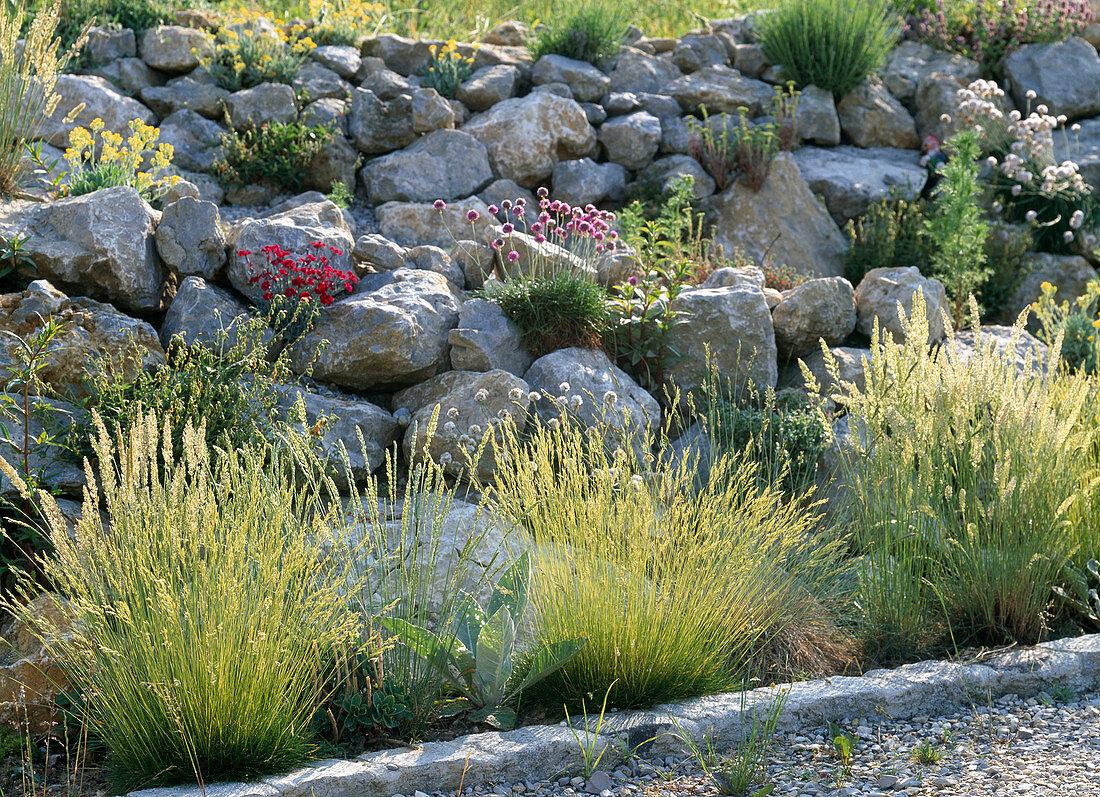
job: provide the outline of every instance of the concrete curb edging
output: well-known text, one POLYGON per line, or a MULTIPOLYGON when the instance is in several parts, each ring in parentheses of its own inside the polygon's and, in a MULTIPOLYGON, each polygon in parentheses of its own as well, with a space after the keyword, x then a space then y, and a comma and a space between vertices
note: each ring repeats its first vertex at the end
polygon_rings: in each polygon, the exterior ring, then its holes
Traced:
MULTIPOLYGON (((934 661, 869 672, 859 677, 837 677, 758 689, 743 695, 734 693, 709 696, 658 706, 650 710, 607 714, 597 735, 596 718, 589 715, 587 734, 583 718, 574 718, 577 736, 564 725, 527 727, 508 732, 472 734, 452 741, 427 743, 415 750, 388 750, 365 754, 355 759, 322 761, 284 776, 266 778, 254 783, 226 783, 206 785, 205 797, 386 797, 417 792, 457 791, 460 785, 479 786, 509 781, 553 779, 578 772, 584 759, 580 741, 604 752, 600 768, 614 768, 633 749, 664 755, 682 752, 683 745, 674 734, 689 734, 698 742, 707 733, 721 741, 736 736, 744 719, 782 690, 788 690, 788 702, 779 722, 780 730, 820 726, 831 721, 882 714, 897 719, 948 712, 964 705, 984 705, 990 700, 1010 693, 1029 697, 1055 684, 1079 690, 1100 687, 1100 633, 997 654, 984 663, 964 665, 934 661)), ((198 786, 184 786, 133 791, 133 797, 204 797, 198 786)))

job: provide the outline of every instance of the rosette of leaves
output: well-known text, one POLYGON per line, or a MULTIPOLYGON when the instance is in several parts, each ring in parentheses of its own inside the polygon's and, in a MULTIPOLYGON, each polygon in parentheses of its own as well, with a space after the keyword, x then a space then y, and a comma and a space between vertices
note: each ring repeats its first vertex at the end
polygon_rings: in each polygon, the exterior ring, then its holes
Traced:
POLYGON ((515 726, 517 712, 510 705, 524 690, 555 672, 577 655, 586 644, 586 640, 570 639, 545 644, 533 651, 520 651, 517 642, 517 627, 526 607, 531 575, 530 555, 525 552, 509 568, 494 587, 485 609, 480 608, 472 596, 466 594, 453 636, 445 639, 427 629, 394 617, 383 619, 383 626, 422 658, 475 709, 470 716, 470 720, 506 730, 515 726))

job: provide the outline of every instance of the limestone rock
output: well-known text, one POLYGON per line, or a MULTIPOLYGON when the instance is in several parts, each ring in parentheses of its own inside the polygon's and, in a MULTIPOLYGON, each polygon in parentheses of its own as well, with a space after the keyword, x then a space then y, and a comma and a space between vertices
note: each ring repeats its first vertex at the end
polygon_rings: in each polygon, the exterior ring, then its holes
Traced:
POLYGON ((134 31, 129 29, 114 29, 94 26, 88 30, 87 39, 82 49, 81 54, 90 65, 98 65, 121 59, 135 56, 137 51, 134 31))
POLYGON ((349 136, 357 148, 366 154, 378 154, 403 148, 415 141, 418 134, 413 130, 412 109, 412 95, 401 94, 388 101, 383 101, 371 91, 361 88, 352 90, 348 116, 348 128, 349 136))
POLYGON ((379 206, 374 210, 379 231, 384 237, 406 246, 428 244, 448 248, 458 238, 479 234, 491 224, 491 215, 486 204, 476 196, 446 204, 442 212, 435 209, 433 203, 391 202, 379 206), (478 211, 478 220, 472 223, 467 220, 467 213, 471 210, 478 211))
MULTIPOLYGON (((0 719, 6 726, 22 728, 35 736, 48 734, 60 720, 60 713, 55 703, 56 698, 73 688, 59 660, 22 620, 12 619, 6 622, 0 632, 0 638, 10 643, 0 653, 0 719)), ((71 633, 71 624, 63 607, 63 598, 46 593, 34 599, 27 608, 29 613, 37 617, 48 615, 44 623, 56 628, 63 634, 71 633)))
POLYGON ((880 80, 873 79, 863 82, 845 96, 836 107, 843 132, 859 147, 894 147, 904 149, 918 149, 920 143, 917 137, 916 126, 913 118, 901 103, 890 94, 880 80))
POLYGON ((610 119, 601 126, 598 139, 608 153, 608 159, 632 171, 636 171, 646 166, 657 152, 660 143, 662 130, 660 120, 646 111, 639 111, 628 115, 610 119))
POLYGON ((226 131, 214 122, 204 118, 192 110, 179 110, 169 116, 161 122, 158 142, 171 144, 174 148, 173 163, 180 168, 192 171, 209 171, 217 160, 223 156, 223 136, 226 131))
POLYGON ((802 89, 795 115, 795 121, 798 137, 802 140, 821 145, 834 146, 840 143, 841 125, 832 93, 813 85, 810 85, 802 89))
POLYGON ((761 81, 742 76, 737 70, 724 66, 712 66, 681 77, 663 87, 662 92, 676 99, 686 113, 698 113, 702 106, 712 115, 724 112, 737 113, 739 107, 747 107, 749 117, 758 116, 764 109, 769 107, 774 93, 771 86, 761 81))
POLYGON ((308 61, 299 68, 292 81, 291 85, 296 93, 308 96, 310 100, 329 99, 334 99, 345 100, 353 86, 334 71, 325 67, 316 61, 308 61))
POLYGON ((317 47, 310 51, 310 58, 326 68, 331 70, 346 80, 352 80, 356 75, 361 65, 361 60, 358 48, 344 45, 326 45, 317 47))
POLYGON ((239 131, 250 124, 258 126, 273 123, 289 123, 297 117, 297 107, 294 91, 289 85, 272 83, 262 83, 254 87, 233 93, 226 100, 226 110, 231 123, 239 131))
POLYGON ((945 331, 942 311, 947 309, 947 299, 944 287, 938 280, 923 277, 916 267, 873 269, 866 274, 856 289, 855 294, 858 316, 857 328, 862 334, 870 336, 876 318, 884 335, 889 334, 899 341, 904 340, 904 332, 901 326, 900 315, 903 311, 907 317, 913 313, 915 293, 920 290, 924 298, 929 326, 929 343, 934 342, 943 338, 945 331))
POLYGON ((195 80, 187 75, 173 80, 163 86, 152 86, 141 90, 139 95, 142 102, 163 118, 182 110, 191 110, 211 120, 221 120, 224 115, 226 101, 231 93, 214 84, 195 80))
POLYGON ((853 286, 842 276, 809 280, 784 293, 782 301, 772 309, 772 316, 777 348, 780 355, 798 357, 819 349, 821 340, 832 346, 841 344, 855 329, 857 317, 853 286))
POLYGON ((609 90, 614 92, 655 93, 659 92, 667 85, 681 76, 680 70, 666 58, 660 58, 631 47, 624 47, 612 60, 614 65, 609 75, 610 81, 609 90))
POLYGON ((656 179, 664 192, 669 192, 676 180, 683 175, 687 175, 693 178, 693 192, 696 199, 703 199, 713 194, 716 188, 714 181, 695 158, 680 154, 659 158, 646 170, 646 174, 656 179))
POLYGON ((890 54, 881 71, 881 77, 888 91, 899 100, 908 105, 914 101, 921 81, 927 74, 938 73, 952 75, 967 83, 979 77, 979 67, 977 63, 960 55, 939 50, 913 40, 903 40, 890 54))
POLYGON ((725 65, 730 58, 722 38, 714 34, 698 33, 689 33, 681 38, 679 42, 671 52, 670 59, 684 74, 695 72, 706 67, 725 65))
POLYGON ((588 158, 558 162, 554 167, 552 177, 553 194, 554 198, 582 207, 587 204, 597 204, 606 199, 620 201, 624 198, 627 179, 626 169, 618 163, 608 163, 598 164, 588 158))
POLYGON ((188 197, 184 197, 165 207, 155 235, 156 246, 163 262, 181 275, 196 275, 210 280, 217 276, 226 263, 225 237, 221 229, 218 208, 215 204, 188 197))
POLYGON ((474 194, 493 179, 486 147, 467 132, 451 130, 437 130, 417 140, 406 149, 370 161, 360 172, 360 177, 371 203, 378 204, 394 201, 415 202, 427 202, 442 199, 449 201, 474 194))
POLYGON ((472 111, 478 112, 487 110, 497 103, 515 96, 520 81, 521 73, 517 67, 509 65, 497 65, 480 68, 458 87, 454 96, 472 111))
POLYGON ((57 79, 55 90, 60 98, 53 113, 43 121, 38 131, 38 137, 56 146, 64 148, 68 146, 70 132, 78 127, 86 127, 95 117, 103 120, 105 129, 126 137, 130 134, 129 124, 134 118, 153 125, 156 120, 154 113, 137 101, 120 93, 113 85, 103 78, 90 75, 77 75, 61 74, 57 79), (70 121, 66 122, 72 111, 80 105, 85 107, 70 121))
MULTIPOLYGON (((248 308, 227 291, 209 283, 201 277, 191 276, 184 279, 166 314, 160 330, 160 339, 163 346, 168 347, 177 336, 187 345, 201 345, 212 349, 225 347, 231 349, 238 343, 241 327, 249 315, 248 308)), ((271 341, 272 334, 265 334, 263 342, 271 341)))
POLYGON ((569 86, 574 98, 579 102, 597 102, 609 91, 611 83, 610 78, 598 69, 586 62, 554 54, 541 56, 532 69, 532 81, 535 86, 551 83, 564 83, 569 86))
POLYGON ((170 25, 160 25, 143 31, 140 44, 141 57, 150 68, 170 73, 181 73, 188 72, 198 67, 201 61, 213 55, 214 49, 211 37, 203 31, 195 28, 170 25))
POLYGON ((840 146, 831 148, 803 147, 794 152, 793 156, 801 174, 813 192, 822 196, 831 215, 838 225, 862 215, 870 204, 893 190, 908 198, 916 198, 927 176, 916 151, 882 147, 864 149, 850 146, 840 146))
POLYGON ((482 299, 469 299, 463 303, 459 313, 458 326, 449 333, 451 366, 456 370, 473 371, 503 370, 521 377, 534 361, 523 345, 518 327, 505 317, 499 305, 482 299))
POLYGON ((840 274, 847 245, 843 235, 825 208, 816 200, 790 153, 779 153, 773 162, 769 178, 759 192, 754 192, 739 181, 723 192, 707 200, 708 218, 714 225, 714 244, 729 254, 738 248, 761 263, 766 254, 779 263, 787 264, 801 273, 835 276, 840 274))
POLYGON ((956 124, 953 120, 957 114, 957 91, 967 86, 969 81, 954 74, 943 72, 933 72, 922 76, 917 86, 914 104, 916 109, 915 118, 918 136, 922 139, 929 135, 935 135, 943 142, 956 130, 956 124))
POLYGON ((1032 109, 1038 104, 1046 104, 1051 115, 1065 115, 1071 120, 1095 116, 1100 112, 1100 56, 1091 44, 1079 37, 1071 37, 1065 41, 1025 45, 1008 57, 1004 65, 1005 74, 1011 83, 1013 96, 1019 109, 1028 107, 1026 94, 1030 89, 1038 95, 1031 103, 1032 109))
POLYGON ((1029 253, 1026 257, 1024 266, 1027 270, 1026 275, 1005 308, 1005 315, 1007 319, 1015 320, 1019 313, 1039 299, 1042 293, 1041 284, 1048 282, 1056 287, 1055 301, 1059 303, 1066 301, 1073 305, 1077 297, 1086 294, 1088 283, 1097 278, 1097 271, 1083 257, 1070 255, 1055 255, 1043 253, 1029 253))

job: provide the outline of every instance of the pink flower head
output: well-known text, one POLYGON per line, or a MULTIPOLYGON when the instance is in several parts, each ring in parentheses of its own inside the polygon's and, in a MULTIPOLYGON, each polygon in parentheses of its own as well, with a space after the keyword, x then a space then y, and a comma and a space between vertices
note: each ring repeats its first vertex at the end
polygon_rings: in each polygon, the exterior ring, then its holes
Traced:
POLYGON ((488 207, 488 212, 493 215, 498 214, 499 210, 498 206, 494 204, 490 204, 488 207))
POLYGON ((508 223, 503 224, 501 229, 504 234, 510 234, 514 232, 515 228, 512 223, 508 222, 508 223))
POLYGON ((534 236, 535 243, 542 243, 546 241, 546 236, 540 233, 534 236))
POLYGON ((466 216, 467 221, 472 223, 477 221, 480 217, 479 211, 475 209, 471 209, 467 211, 466 216))
POLYGON ((512 203, 510 200, 506 199, 501 202, 501 209, 506 212, 512 208, 512 203))
POLYGON ((530 230, 533 233, 540 233, 543 229, 543 224, 540 222, 536 222, 531 225, 530 230))
POLYGON ((633 275, 628 278, 628 283, 632 286, 637 286, 639 282, 639 278, 635 275, 633 275))
POLYGON ((541 186, 537 189, 536 193, 539 198, 546 198, 549 194, 547 187, 541 186))
POLYGON ((504 245, 504 239, 497 237, 491 244, 492 248, 499 251, 504 245))
POLYGON ((519 253, 513 249, 512 251, 508 252, 506 257, 509 263, 516 263, 519 259, 519 253))
POLYGON ((434 209, 438 211, 442 211, 446 209, 446 203, 441 199, 437 199, 433 204, 434 209))

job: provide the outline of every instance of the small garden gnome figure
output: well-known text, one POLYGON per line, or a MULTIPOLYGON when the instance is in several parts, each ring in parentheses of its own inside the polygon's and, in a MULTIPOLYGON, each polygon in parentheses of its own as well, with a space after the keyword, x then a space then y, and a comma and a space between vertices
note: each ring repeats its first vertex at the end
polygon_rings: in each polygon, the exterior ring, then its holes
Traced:
POLYGON ((930 134, 924 138, 922 145, 922 156, 919 161, 928 173, 925 183, 920 193, 921 198, 931 199, 936 187, 942 178, 940 167, 947 162, 947 157, 942 149, 940 140, 934 135, 930 134))

